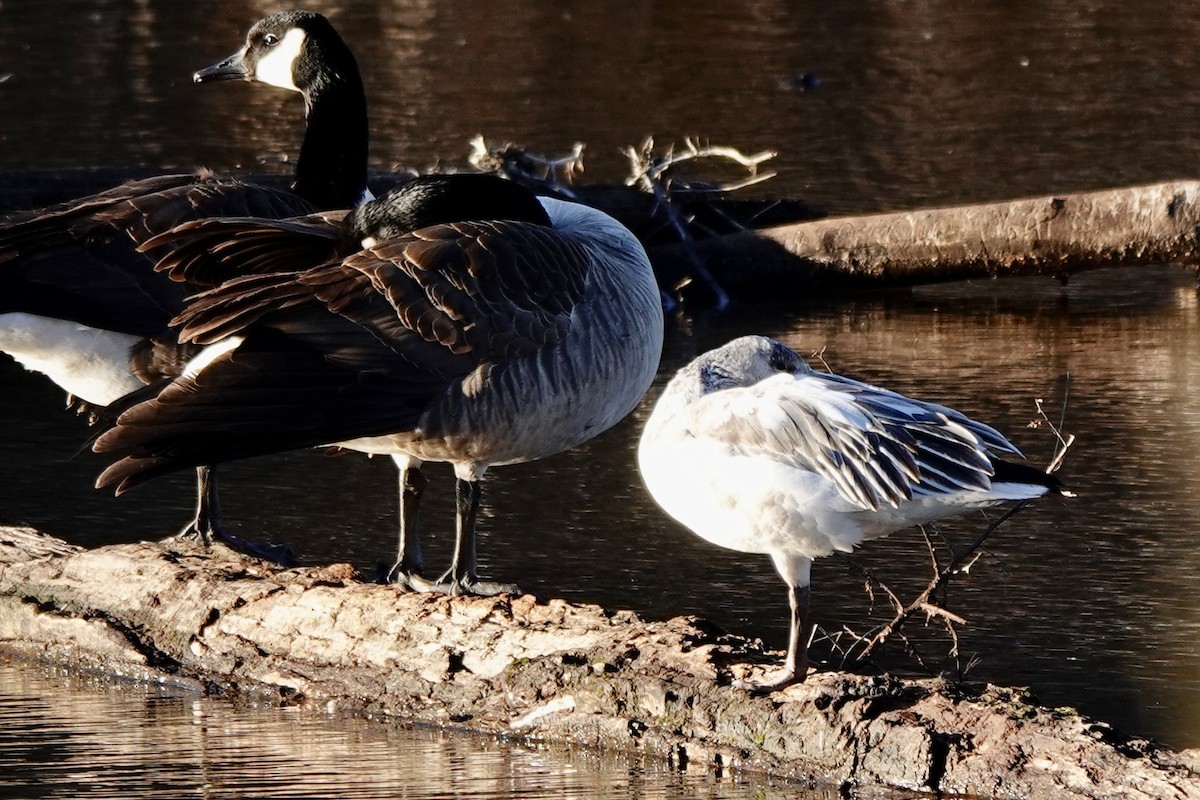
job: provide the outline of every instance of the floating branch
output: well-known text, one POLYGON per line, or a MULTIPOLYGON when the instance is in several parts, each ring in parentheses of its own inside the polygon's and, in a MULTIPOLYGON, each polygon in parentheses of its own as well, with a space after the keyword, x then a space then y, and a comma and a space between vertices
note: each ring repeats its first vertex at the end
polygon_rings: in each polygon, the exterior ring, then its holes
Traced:
MULTIPOLYGON (((1200 254, 1200 181, 1181 180, 1163 183, 977 204, 811 220, 755 229, 697 241, 695 246, 712 275, 737 298, 769 297, 777 301, 789 291, 800 297, 816 288, 826 290, 895 287, 962 279, 1042 274, 1063 279, 1079 271, 1108 266, 1198 262, 1200 254)), ((693 256, 685 246, 665 244, 650 250, 661 282, 687 273, 693 256)))

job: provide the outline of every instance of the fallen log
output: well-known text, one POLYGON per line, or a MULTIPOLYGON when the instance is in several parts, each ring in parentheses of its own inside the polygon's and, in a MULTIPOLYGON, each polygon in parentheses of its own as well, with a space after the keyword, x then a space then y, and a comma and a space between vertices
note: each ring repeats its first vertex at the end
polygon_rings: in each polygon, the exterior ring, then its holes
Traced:
POLYGON ((695 617, 645 622, 630 612, 523 597, 463 598, 407 593, 358 581, 349 565, 282 570, 218 547, 208 551, 174 539, 84 550, 29 529, 0 528, 0 649, 114 674, 170 681, 208 691, 249 693, 281 702, 461 728, 501 736, 651 754, 689 769, 746 769, 815 784, 888 786, 931 792, 1031 798, 1200 798, 1200 751, 1176 753, 1067 711, 1039 708, 1020 690, 830 672, 812 674, 805 683, 763 698, 730 687, 749 661, 768 669, 779 656, 695 617))
MULTIPOLYGON (((797 298, 816 288, 822 291, 874 289, 983 277, 1046 275, 1060 278, 1104 266, 1200 262, 1200 180, 1179 180, 1154 184, 951 207, 813 219, 817 212, 798 201, 745 199, 682 193, 674 200, 688 220, 693 242, 684 245, 658 212, 654 197, 630 187, 598 185, 570 187, 579 200, 606 211, 635 231, 647 247, 661 286, 670 291, 689 282, 697 270, 693 252, 725 291, 739 300, 797 298)), ((0 177, 0 213, 93 193, 149 170, 98 169, 9 172, 0 177)), ((402 174, 376 173, 371 186, 378 193, 404 179, 402 174)), ((252 181, 285 185, 286 177, 251 174, 252 181)), ((705 287, 690 287, 704 303, 705 287)))
MULTIPOLYGON (((1184 180, 1154 184, 979 204, 801 221, 702 239, 693 244, 713 277, 734 297, 780 299, 779 291, 892 287, 973 278, 1030 275, 1065 277, 1078 272, 1107 266, 1197 262, 1200 258, 1200 181, 1184 180)), ((690 266, 681 245, 660 245, 649 249, 662 285, 674 285, 686 279, 690 266)))

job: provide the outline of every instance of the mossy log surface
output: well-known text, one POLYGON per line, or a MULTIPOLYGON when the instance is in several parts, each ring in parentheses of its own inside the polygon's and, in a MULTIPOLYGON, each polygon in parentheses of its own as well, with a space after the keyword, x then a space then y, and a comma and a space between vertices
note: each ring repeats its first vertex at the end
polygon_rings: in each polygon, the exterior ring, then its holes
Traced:
POLYGON ((408 593, 359 581, 347 564, 282 570, 217 546, 210 550, 177 539, 84 549, 29 529, 0 527, 0 647, 15 653, 110 673, 195 686, 200 691, 249 693, 327 711, 347 711, 604 750, 636 751, 668 759, 687 769, 749 769, 816 784, 883 786, 999 797, 1054 798, 1200 798, 1200 752, 1176 753, 1071 712, 1037 707, 1021 689, 948 687, 945 683, 828 672, 811 674, 806 682, 770 696, 756 697, 729 685, 749 661, 768 666, 780 656, 693 617, 647 622, 630 612, 531 597, 468 598, 408 593))

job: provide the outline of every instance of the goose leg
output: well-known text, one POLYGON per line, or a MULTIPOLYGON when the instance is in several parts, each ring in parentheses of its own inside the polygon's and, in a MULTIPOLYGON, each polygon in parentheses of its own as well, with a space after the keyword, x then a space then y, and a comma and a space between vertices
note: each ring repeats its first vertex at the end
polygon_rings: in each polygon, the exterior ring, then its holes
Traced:
POLYGON ((180 532, 181 537, 198 539, 207 547, 218 541, 241 553, 273 562, 286 567, 296 566, 297 561, 291 549, 283 545, 264 544, 243 539, 228 533, 223 528, 214 466, 199 466, 197 470, 197 505, 194 517, 180 532))
POLYGON ((180 537, 198 539, 203 544, 210 547, 218 536, 221 528, 221 514, 214 467, 201 466, 196 468, 197 484, 197 502, 194 517, 180 532, 180 537))
POLYGON ((400 486, 399 513, 399 535, 396 559, 386 577, 386 582, 396 584, 404 588, 415 588, 415 582, 419 582, 423 567, 423 562, 418 523, 419 503, 427 482, 420 469, 420 461, 415 466, 397 459, 400 486))
POLYGON ((811 590, 809 579, 811 560, 806 558, 791 559, 782 555, 774 555, 775 565, 787 584, 790 611, 789 642, 783 670, 760 681, 740 681, 735 684, 756 694, 766 694, 804 680, 807 674, 808 664, 807 647, 811 636, 812 626, 808 613, 811 590))
POLYGON ((456 514, 457 520, 455 550, 450 568, 434 583, 421 582, 416 586, 422 591, 440 591, 455 595, 490 596, 501 594, 521 594, 517 585, 479 580, 477 576, 476 523, 481 493, 479 480, 456 478, 456 514))

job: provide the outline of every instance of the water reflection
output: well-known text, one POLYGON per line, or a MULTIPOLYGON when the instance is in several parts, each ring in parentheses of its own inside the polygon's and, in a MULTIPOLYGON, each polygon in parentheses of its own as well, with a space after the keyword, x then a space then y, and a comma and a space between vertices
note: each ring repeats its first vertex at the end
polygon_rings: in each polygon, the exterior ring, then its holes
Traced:
MULTIPOLYGON (((759 0, 741 5, 741 13, 683 2, 631 2, 617 15, 600 5, 395 2, 297 2, 329 13, 359 56, 372 108, 373 161, 380 166, 424 167, 442 159, 461 165, 469 137, 479 133, 553 153, 587 141, 589 179, 620 179, 626 170, 618 151, 652 133, 665 142, 697 135, 752 151, 777 148, 780 177, 768 191, 797 194, 840 212, 976 200, 1179 177, 1199 151, 1200 92, 1195 87, 1191 45, 1200 26, 1200 10, 1184 0, 1143 8, 1120 2, 978 3, 965 8, 943 2, 884 3, 867 12, 837 4, 811 5, 759 0), (814 93, 790 90, 788 80, 809 71, 822 80, 814 93)), ((190 71, 234 50, 250 20, 279 7, 271 1, 223 5, 141 0, 134 7, 109 0, 77 0, 55 7, 19 0, 0 6, 0 73, 13 76, 1 85, 0 168, 127 164, 224 169, 274 163, 297 147, 301 126, 298 98, 248 86, 194 87, 190 71)))
POLYGON ((836 800, 837 791, 802 790, 782 783, 674 771, 659 762, 544 749, 538 746, 360 720, 335 719, 291 709, 234 704, 170 688, 126 684, 0 659, 0 797, 180 798, 185 796, 258 798, 317 797, 368 800, 372 798, 595 798, 727 798, 836 800))

